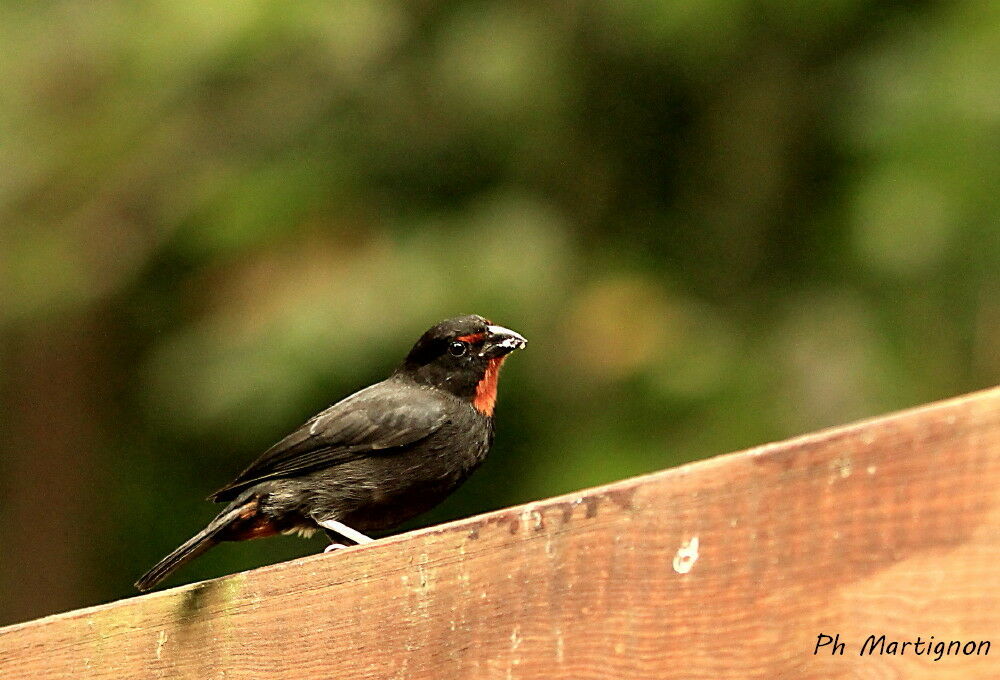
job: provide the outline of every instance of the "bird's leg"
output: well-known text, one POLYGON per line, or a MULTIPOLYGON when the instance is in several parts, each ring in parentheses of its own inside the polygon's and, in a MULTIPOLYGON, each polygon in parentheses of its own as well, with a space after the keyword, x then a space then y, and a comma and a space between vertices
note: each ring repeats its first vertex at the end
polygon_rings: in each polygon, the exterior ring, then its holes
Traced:
POLYGON ((328 531, 328 535, 331 532, 353 541, 357 544, 371 543, 374 539, 350 527, 349 527, 338 521, 329 519, 327 520, 316 520, 317 524, 328 531))
POLYGON ((325 553, 349 547, 348 545, 338 542, 342 538, 336 533, 329 529, 324 529, 324 531, 331 543, 322 551, 325 553))
POLYGON ((323 529, 328 539, 330 540, 330 544, 322 551, 326 553, 349 547, 349 545, 338 541, 343 540, 340 535, 329 529, 323 529))

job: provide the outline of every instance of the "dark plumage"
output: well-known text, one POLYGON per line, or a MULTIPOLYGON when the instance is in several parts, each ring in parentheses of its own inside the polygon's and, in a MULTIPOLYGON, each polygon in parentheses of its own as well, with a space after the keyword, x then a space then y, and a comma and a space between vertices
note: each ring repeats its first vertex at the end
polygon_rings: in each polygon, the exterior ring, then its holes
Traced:
POLYGON ((526 345, 523 337, 474 314, 446 320, 429 329, 414 346, 400 367, 387 379, 351 395, 318 414, 269 449, 210 499, 229 504, 207 527, 169 554, 134 584, 141 591, 149 590, 179 567, 221 541, 247 539, 297 531, 308 533, 322 527, 330 534, 359 543, 371 540, 360 531, 388 529, 438 504, 482 463, 493 441, 493 411, 498 371, 507 354, 526 345))

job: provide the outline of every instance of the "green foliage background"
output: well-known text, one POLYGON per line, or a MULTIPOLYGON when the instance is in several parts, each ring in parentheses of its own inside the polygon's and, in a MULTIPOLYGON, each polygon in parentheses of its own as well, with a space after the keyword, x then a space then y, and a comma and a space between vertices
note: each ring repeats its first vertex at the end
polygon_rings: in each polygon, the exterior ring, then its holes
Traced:
MULTIPOLYGON (((1000 376, 1000 190, 1000 3, 989 0, 882 2, 855 0, 513 2, 159 1, 109 3, 59 1, 0 4, 0 204, 2 409, 0 623, 126 596, 134 577, 213 515, 203 497, 312 412, 385 375, 427 325, 455 313, 478 312, 522 332, 531 344, 504 368, 495 453, 474 479, 420 525, 592 485, 995 384, 1000 376)), ((217 548, 172 583, 225 573, 320 550, 322 542, 285 538, 217 548)))

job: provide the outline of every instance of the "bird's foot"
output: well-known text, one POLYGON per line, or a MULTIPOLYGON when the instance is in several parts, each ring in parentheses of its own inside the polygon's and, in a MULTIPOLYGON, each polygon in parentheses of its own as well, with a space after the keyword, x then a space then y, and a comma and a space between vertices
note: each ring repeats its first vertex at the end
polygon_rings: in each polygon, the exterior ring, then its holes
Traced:
POLYGON ((326 547, 323 552, 326 553, 333 552, 339 549, 343 549, 349 547, 343 544, 337 543, 332 543, 326 547))

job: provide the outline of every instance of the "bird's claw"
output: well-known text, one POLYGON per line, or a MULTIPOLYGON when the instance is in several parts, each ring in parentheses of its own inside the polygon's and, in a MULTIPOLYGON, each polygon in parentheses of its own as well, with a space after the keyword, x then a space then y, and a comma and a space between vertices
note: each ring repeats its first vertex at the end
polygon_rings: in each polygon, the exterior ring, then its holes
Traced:
POLYGON ((343 544, 337 543, 332 543, 326 547, 323 552, 326 553, 332 552, 339 549, 347 548, 348 546, 343 544))

